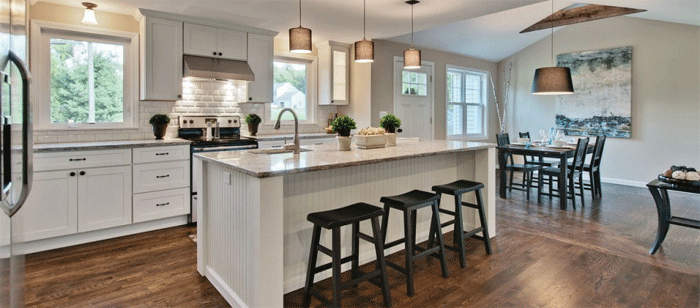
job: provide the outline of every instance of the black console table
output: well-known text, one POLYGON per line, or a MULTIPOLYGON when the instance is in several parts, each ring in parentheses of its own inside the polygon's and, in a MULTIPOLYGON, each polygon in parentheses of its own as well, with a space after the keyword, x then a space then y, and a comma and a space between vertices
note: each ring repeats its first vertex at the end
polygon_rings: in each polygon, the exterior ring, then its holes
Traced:
POLYGON ((650 254, 654 254, 662 244, 667 234, 671 224, 697 229, 700 229, 700 221, 681 217, 672 216, 668 192, 670 190, 700 194, 700 187, 681 186, 663 182, 657 179, 650 182, 647 185, 655 201, 658 214, 658 227, 656 240, 650 251, 650 254))

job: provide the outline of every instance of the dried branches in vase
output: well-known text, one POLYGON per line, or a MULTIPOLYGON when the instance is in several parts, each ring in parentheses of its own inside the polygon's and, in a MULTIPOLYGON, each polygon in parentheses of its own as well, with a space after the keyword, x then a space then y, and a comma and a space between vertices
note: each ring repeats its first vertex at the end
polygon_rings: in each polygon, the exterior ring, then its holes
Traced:
MULTIPOLYGON (((499 123, 499 133, 501 134, 505 133, 506 117, 508 95, 510 86, 510 82, 512 73, 512 68, 513 64, 511 61, 509 64, 507 80, 505 86, 504 97, 502 105, 503 109, 503 113, 501 113, 501 110, 497 95, 496 94, 496 89, 491 75, 489 75, 490 80, 492 88, 494 99, 496 106, 497 115, 499 123)), ((505 68, 504 73, 505 75, 505 68)))

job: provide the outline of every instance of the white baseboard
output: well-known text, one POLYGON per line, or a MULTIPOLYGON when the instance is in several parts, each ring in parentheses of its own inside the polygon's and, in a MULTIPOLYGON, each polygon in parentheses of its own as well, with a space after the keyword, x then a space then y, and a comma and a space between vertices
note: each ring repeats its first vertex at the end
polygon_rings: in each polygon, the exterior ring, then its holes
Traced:
POLYGON ((210 266, 206 266, 206 277, 232 307, 248 308, 248 307, 240 298, 223 280, 210 266))
POLYGON ((646 186, 647 182, 634 181, 630 180, 624 180, 620 179, 608 178, 601 177, 601 182, 605 183, 621 185, 635 187, 646 188, 646 186))

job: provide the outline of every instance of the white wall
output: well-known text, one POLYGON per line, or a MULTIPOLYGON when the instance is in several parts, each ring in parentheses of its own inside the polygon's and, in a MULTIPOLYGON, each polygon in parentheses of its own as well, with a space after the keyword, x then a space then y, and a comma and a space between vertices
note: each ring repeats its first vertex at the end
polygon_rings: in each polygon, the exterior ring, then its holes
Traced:
MULTIPOLYGON (((629 46, 633 46, 632 75, 632 139, 608 139, 602 163, 602 176, 614 182, 638 185, 650 181, 670 165, 685 165, 700 168, 700 27, 626 17, 619 17, 567 26, 555 33, 554 54, 629 46)), ((510 91, 508 130, 512 137, 521 131, 529 131, 535 136, 540 129, 555 125, 555 97, 532 96, 530 92, 535 68, 551 66, 549 36, 498 63, 500 73, 512 60, 513 72, 510 91)), ((505 90, 502 85, 499 90, 502 95, 505 90)), ((500 81, 507 77, 501 73, 500 81)))

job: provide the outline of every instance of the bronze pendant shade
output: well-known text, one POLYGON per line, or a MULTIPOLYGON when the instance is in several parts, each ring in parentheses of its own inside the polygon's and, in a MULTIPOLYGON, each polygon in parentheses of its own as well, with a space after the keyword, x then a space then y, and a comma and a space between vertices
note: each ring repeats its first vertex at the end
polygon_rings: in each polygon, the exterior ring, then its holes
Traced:
POLYGON ((374 43, 370 40, 364 39, 354 43, 355 57, 355 62, 362 63, 369 63, 374 62, 374 43))
POLYGON ((573 94, 574 90, 570 70, 568 67, 546 67, 542 68, 536 69, 532 87, 532 95, 556 95, 573 94))
POLYGON ((305 28, 301 26, 301 14, 302 10, 301 5, 301 0, 299 0, 299 27, 289 29, 289 49, 291 53, 312 53, 312 33, 311 29, 305 28))
POLYGON ((413 40, 414 30, 414 8, 415 3, 416 4, 420 2, 417 0, 410 0, 405 2, 411 6, 411 47, 404 51, 404 69, 421 69, 421 51, 414 48, 413 40))

